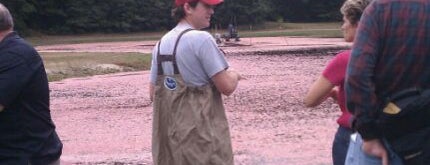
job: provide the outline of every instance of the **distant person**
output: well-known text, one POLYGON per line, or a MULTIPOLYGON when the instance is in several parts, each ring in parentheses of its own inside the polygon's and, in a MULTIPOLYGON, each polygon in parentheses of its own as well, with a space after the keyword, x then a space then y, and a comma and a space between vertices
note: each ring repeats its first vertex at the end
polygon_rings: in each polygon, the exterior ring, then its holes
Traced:
MULTIPOLYGON (((348 149, 350 136, 353 132, 351 127, 352 115, 346 110, 344 87, 345 75, 347 66, 351 51, 347 50, 340 53, 335 56, 326 67, 323 72, 310 88, 304 100, 305 106, 312 107, 319 105, 328 98, 332 98, 338 102, 341 112, 341 116, 336 120, 339 126, 335 135, 332 148, 332 159, 334 165, 344 165, 346 154, 348 149)), ((355 34, 362 13, 371 0, 346 0, 340 10, 343 16, 343 24, 341 28, 343 32, 344 40, 347 42, 354 42, 355 34)))
POLYGON ((210 17, 214 14, 214 7, 222 2, 222 0, 175 0, 175 7, 172 12, 174 17, 178 22, 177 26, 162 37, 153 50, 150 83, 150 97, 153 102, 153 125, 152 150, 154 165, 190 165, 194 164, 203 165, 209 164, 224 165, 233 165, 233 156, 229 128, 221 95, 231 95, 235 90, 241 77, 237 72, 231 71, 222 51, 218 47, 212 35, 205 31, 199 30, 210 26, 210 17))
POLYGON ((55 165, 59 164, 59 159, 62 152, 62 144, 55 130, 55 126, 50 115, 49 102, 49 90, 47 77, 42 60, 36 50, 21 38, 13 30, 13 20, 11 15, 6 7, 0 4, 0 164, 5 165, 55 165))
POLYGON ((236 36, 234 36, 236 32, 234 25, 231 23, 229 23, 228 26, 228 30, 230 38, 234 38, 236 36))
POLYGON ((352 126, 360 133, 351 140, 346 163, 348 165, 395 165, 399 164, 430 165, 430 98, 429 94, 430 82, 430 0, 374 0, 364 12, 358 28, 347 70, 347 76, 345 84, 347 107, 356 116, 352 126))
POLYGON ((237 31, 236 27, 231 23, 229 23, 228 26, 228 37, 225 39, 228 41, 233 38, 236 40, 234 41, 240 41, 237 31))

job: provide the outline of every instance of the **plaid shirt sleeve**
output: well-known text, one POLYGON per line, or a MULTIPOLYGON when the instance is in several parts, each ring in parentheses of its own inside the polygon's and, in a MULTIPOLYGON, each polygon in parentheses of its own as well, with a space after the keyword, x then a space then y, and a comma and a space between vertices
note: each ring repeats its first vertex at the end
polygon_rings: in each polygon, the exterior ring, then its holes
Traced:
POLYGON ((366 140, 382 137, 381 132, 378 128, 376 120, 387 98, 400 91, 413 87, 425 89, 430 89, 430 38, 430 0, 416 0, 412 1, 402 0, 374 0, 365 10, 359 24, 347 71, 345 87, 347 100, 347 106, 356 119, 352 125, 362 136, 366 140))
POLYGON ((377 8, 375 3, 371 3, 367 8, 363 14, 358 27, 350 59, 348 65, 345 86, 346 93, 347 107, 355 117, 354 125, 353 126, 361 135, 365 139, 372 139, 381 137, 380 131, 376 128, 376 119, 379 106, 378 105, 379 102, 375 92, 374 74, 374 70, 376 66, 378 53, 380 50, 379 34, 377 8))

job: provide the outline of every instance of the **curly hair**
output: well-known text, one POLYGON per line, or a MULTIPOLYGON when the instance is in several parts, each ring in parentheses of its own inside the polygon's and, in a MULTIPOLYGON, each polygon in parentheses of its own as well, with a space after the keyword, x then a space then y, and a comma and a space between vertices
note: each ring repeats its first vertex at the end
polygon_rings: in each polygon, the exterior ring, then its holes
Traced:
POLYGON ((340 10, 340 11, 348 20, 351 24, 356 25, 359 21, 363 12, 368 5, 373 0, 346 0, 342 6, 340 10))

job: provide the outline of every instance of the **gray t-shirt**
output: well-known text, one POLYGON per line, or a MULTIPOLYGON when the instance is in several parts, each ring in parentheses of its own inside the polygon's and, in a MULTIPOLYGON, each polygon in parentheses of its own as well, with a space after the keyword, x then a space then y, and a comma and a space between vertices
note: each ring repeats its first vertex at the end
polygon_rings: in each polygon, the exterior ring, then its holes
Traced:
MULTIPOLYGON (((215 74, 228 68, 229 66, 223 54, 218 47, 213 37, 207 31, 193 30, 183 35, 178 44, 176 58, 180 73, 185 82, 189 86, 202 86, 207 84, 212 81, 210 78, 215 75, 215 74)), ((163 36, 161 40, 160 50, 160 54, 167 55, 172 55, 174 50, 174 46, 178 36, 184 30, 192 28, 189 24, 183 23, 179 23, 176 27, 163 36)), ((152 55, 152 62, 150 80, 152 84, 156 83, 158 68, 157 62, 156 60, 158 52, 158 43, 154 48, 152 55)), ((165 62, 162 64, 165 75, 173 75, 173 66, 171 62, 165 62)))

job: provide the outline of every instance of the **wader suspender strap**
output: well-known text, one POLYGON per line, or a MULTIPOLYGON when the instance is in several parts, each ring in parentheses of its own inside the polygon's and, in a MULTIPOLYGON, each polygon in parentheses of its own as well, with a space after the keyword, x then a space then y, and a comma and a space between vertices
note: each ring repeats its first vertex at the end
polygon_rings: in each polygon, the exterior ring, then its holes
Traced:
POLYGON ((161 38, 158 44, 157 65, 158 63, 158 75, 163 75, 164 73, 163 74, 162 62, 169 61, 171 61, 173 64, 174 70, 174 74, 180 74, 176 61, 176 53, 178 44, 180 39, 185 33, 190 31, 194 29, 187 29, 180 33, 176 41, 174 49, 173 55, 161 55, 160 52, 161 38))

